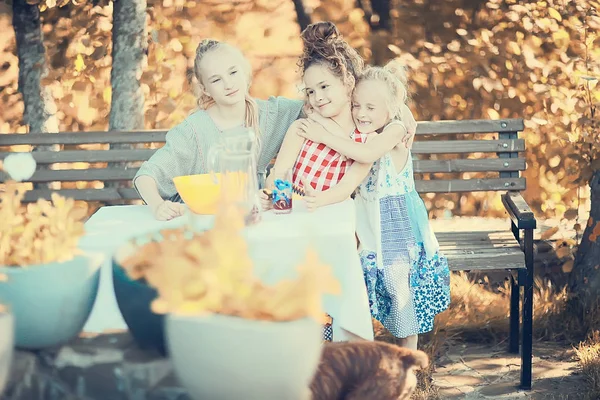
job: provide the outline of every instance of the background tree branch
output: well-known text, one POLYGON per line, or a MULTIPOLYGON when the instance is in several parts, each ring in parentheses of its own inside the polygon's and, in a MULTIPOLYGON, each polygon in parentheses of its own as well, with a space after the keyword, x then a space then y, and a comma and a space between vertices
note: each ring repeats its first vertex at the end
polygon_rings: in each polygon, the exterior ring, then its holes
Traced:
POLYGON ((303 0, 293 0, 294 5, 297 17, 297 21, 300 27, 301 32, 311 23, 311 19, 309 15, 308 15, 304 6, 303 0))

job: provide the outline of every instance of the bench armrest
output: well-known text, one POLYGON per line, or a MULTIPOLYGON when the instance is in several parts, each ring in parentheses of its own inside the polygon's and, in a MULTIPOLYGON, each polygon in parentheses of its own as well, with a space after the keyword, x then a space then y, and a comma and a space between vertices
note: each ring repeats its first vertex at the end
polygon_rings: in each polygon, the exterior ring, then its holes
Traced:
POLYGON ((502 201, 512 221, 518 229, 536 229, 536 219, 531 209, 522 196, 520 192, 509 191, 506 194, 502 195, 502 201))

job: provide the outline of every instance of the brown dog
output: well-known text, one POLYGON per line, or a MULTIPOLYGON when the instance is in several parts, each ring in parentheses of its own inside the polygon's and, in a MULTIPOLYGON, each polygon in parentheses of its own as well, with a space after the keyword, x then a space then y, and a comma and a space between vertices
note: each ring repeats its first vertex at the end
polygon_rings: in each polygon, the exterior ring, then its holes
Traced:
POLYGON ((360 341, 356 342, 328 343, 324 345, 320 365, 311 385, 312 400, 398 400, 409 399, 416 386, 416 378, 413 372, 413 368, 425 368, 428 364, 428 357, 424 352, 411 350, 383 342, 360 341))

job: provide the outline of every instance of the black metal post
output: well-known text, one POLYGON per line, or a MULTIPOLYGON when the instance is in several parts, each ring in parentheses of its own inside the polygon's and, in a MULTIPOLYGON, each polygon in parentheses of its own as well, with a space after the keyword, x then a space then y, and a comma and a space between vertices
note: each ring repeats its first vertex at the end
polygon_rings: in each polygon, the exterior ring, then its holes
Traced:
POLYGON ((523 307, 522 313, 523 317, 522 344, 521 351, 521 383, 520 385, 522 389, 530 390, 532 386, 532 358, 533 324, 533 293, 534 271, 533 231, 533 229, 525 229, 524 245, 525 255, 525 262, 527 270, 525 277, 523 307))
MULTIPOLYGON (((524 283, 524 279, 520 279, 522 274, 518 273, 518 277, 515 281, 514 272, 511 271, 510 280, 511 291, 510 292, 510 311, 509 322, 510 326, 509 347, 509 352, 512 353, 518 354, 519 350, 520 334, 520 318, 519 314, 520 302, 520 286, 524 283)), ((508 132, 506 133, 499 133, 499 139, 514 139, 518 138, 518 132, 508 132)), ((511 220, 511 230, 517 242, 520 242, 520 232, 518 226, 511 220)), ((516 171, 501 171, 499 175, 501 178, 518 177, 520 172, 516 171)), ((518 158, 518 152, 511 152, 509 153, 498 153, 499 158, 518 158)))
POLYGON ((515 354, 519 354, 520 332, 520 317, 519 313, 520 309, 520 288, 518 280, 514 276, 515 272, 511 271, 510 276, 510 314, 509 319, 510 323, 509 352, 515 354))
POLYGON ((518 241, 516 242, 520 242, 520 232, 518 228, 512 220, 511 221, 511 230, 515 239, 518 241))

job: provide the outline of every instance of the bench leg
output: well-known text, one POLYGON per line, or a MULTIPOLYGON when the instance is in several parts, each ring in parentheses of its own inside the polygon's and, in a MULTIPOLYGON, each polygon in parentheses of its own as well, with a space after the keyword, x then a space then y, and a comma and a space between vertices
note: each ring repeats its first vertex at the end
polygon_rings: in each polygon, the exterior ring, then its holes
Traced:
POLYGON ((520 287, 518 281, 514 275, 517 271, 510 271, 510 318, 509 316, 510 324, 509 349, 509 353, 518 354, 519 352, 520 330, 519 321, 520 323, 520 287))
POLYGON ((523 303, 522 313, 523 317, 522 343, 521 352, 521 380, 520 385, 521 389, 530 390, 532 386, 532 351, 533 317, 533 296, 534 264, 533 241, 533 229, 526 229, 524 238, 525 262, 527 270, 525 277, 523 303))
POLYGON ((518 242, 520 242, 520 232, 518 228, 512 220, 511 222, 511 230, 513 234, 513 235, 517 241, 518 242))
MULTIPOLYGON (((509 338, 509 352, 515 354, 519 354, 520 332, 520 287, 525 281, 521 274, 523 273, 520 269, 516 271, 510 271, 510 310, 509 321, 510 325, 509 338)), ((513 221, 511 221, 511 230, 517 242, 520 242, 520 231, 513 221)))

